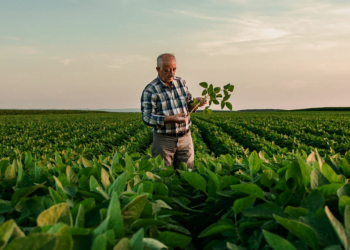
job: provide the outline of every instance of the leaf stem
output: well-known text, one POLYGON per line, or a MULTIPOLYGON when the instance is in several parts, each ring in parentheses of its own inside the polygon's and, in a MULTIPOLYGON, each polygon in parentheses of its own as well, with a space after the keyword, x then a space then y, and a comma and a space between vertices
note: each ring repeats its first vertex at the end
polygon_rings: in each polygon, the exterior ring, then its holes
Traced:
POLYGON ((198 107, 203 101, 207 99, 208 95, 209 94, 205 95, 205 96, 202 100, 202 101, 197 104, 194 108, 192 108, 191 112, 189 114, 190 116, 192 112, 197 108, 198 108, 198 107))

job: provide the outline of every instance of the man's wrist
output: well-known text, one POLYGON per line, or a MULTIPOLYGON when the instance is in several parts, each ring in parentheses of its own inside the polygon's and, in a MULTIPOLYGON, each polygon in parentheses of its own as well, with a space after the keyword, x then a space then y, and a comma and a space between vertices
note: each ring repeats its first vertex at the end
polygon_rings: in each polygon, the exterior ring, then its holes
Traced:
POLYGON ((173 118, 175 117, 171 116, 165 116, 164 119, 164 124, 171 123, 173 123, 173 118))

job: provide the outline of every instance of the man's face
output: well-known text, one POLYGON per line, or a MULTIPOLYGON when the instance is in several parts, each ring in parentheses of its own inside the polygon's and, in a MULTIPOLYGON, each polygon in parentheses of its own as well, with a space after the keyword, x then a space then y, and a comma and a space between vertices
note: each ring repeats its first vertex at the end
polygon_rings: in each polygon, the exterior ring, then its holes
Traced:
POLYGON ((164 83, 171 83, 175 75, 176 69, 176 60, 172 57, 165 57, 167 58, 163 58, 163 61, 161 67, 158 67, 156 68, 160 78, 164 83))

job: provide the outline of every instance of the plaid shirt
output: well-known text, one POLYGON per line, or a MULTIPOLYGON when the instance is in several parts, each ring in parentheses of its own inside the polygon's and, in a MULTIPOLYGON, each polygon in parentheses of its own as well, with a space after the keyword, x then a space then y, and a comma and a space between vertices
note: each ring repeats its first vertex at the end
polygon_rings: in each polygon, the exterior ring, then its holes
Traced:
POLYGON ((182 124, 172 123, 164 124, 164 117, 182 113, 187 114, 189 113, 189 106, 193 101, 192 96, 189 92, 185 81, 179 77, 174 77, 171 85, 171 89, 165 84, 163 82, 159 77, 159 76, 146 86, 141 97, 141 105, 142 119, 145 124, 153 127, 154 132, 164 134, 174 134, 188 130, 192 123, 189 117, 187 122, 182 124))

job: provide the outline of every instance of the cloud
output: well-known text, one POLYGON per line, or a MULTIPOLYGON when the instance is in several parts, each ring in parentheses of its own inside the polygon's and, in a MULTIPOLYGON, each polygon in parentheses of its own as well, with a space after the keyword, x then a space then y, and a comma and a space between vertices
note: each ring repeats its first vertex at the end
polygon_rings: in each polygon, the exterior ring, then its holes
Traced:
POLYGON ((69 65, 71 62, 75 60, 75 58, 71 58, 69 59, 64 59, 60 61, 61 63, 65 65, 69 65))
POLYGON ((65 65, 69 65, 71 62, 76 60, 76 58, 63 58, 60 56, 52 56, 47 59, 52 60, 53 60, 65 65))
MULTIPOLYGON (((196 47, 194 51, 207 53, 208 55, 231 54, 261 53, 279 50, 326 50, 340 45, 344 45, 349 38, 350 28, 350 4, 344 5, 340 8, 335 4, 325 4, 314 1, 305 2, 297 1, 285 3, 270 1, 269 4, 275 6, 275 9, 266 9, 266 3, 256 4, 253 6, 251 1, 229 1, 234 7, 241 8, 242 12, 236 14, 231 11, 222 10, 215 15, 208 15, 208 10, 204 9, 193 11, 189 8, 188 10, 175 10, 176 14, 181 14, 189 18, 198 19, 197 25, 202 25, 200 20, 208 20, 212 22, 205 22, 206 29, 199 29, 187 37, 196 47)), ((214 10, 209 13, 215 13, 214 10)))

